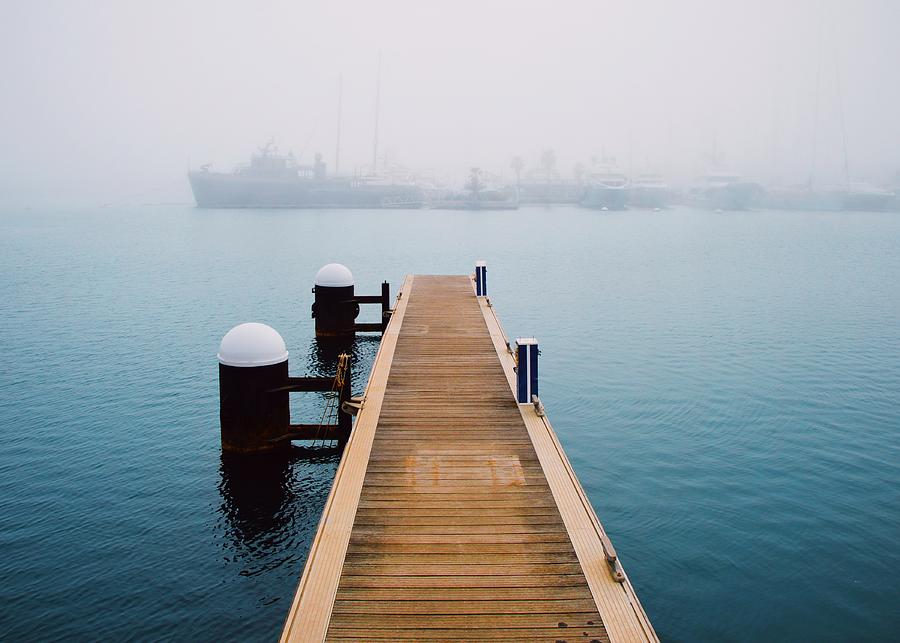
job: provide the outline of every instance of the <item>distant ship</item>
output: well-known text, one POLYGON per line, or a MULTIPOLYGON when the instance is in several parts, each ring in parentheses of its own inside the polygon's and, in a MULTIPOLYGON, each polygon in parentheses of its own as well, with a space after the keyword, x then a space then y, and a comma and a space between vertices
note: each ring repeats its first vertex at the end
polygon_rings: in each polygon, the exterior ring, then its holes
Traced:
POLYGON ((643 208, 665 208, 671 200, 671 189, 660 174, 643 174, 637 176, 630 185, 628 196, 628 205, 643 208))
POLYGON ((844 210, 853 211, 884 211, 894 209, 895 199, 895 194, 890 191, 867 183, 857 182, 850 182, 842 194, 842 205, 844 210))
POLYGON ((743 210, 757 205, 763 194, 763 188, 757 183, 744 181, 739 174, 729 172, 718 171, 705 174, 688 192, 686 202, 691 206, 725 210, 743 210))
POLYGON ((773 188, 767 191, 764 202, 767 208, 806 211, 885 211, 896 209, 896 197, 893 192, 863 182, 852 182, 841 185, 828 186, 820 188, 798 187, 773 188))
POLYGON ((313 165, 300 165, 292 154, 281 155, 271 142, 262 147, 251 158, 250 165, 239 167, 232 173, 211 172, 208 165, 197 171, 189 171, 188 176, 198 208, 421 208, 424 201, 423 191, 415 185, 387 183, 377 177, 327 177, 326 165, 318 153, 313 165))
POLYGON ((605 162, 589 175, 586 188, 581 201, 582 206, 596 209, 625 210, 628 196, 628 177, 612 162, 605 162))

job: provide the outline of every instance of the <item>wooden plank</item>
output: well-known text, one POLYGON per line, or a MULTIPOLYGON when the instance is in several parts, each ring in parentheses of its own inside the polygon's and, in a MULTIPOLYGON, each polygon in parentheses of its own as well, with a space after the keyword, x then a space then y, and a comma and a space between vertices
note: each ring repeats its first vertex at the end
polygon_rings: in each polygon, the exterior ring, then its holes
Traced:
POLYGON ((537 563, 462 565, 454 563, 446 564, 416 562, 416 563, 399 564, 390 562, 379 564, 354 563, 348 561, 343 568, 342 575, 391 576, 407 576, 411 575, 434 576, 483 576, 510 575, 547 574, 578 574, 584 583, 583 572, 580 563, 537 563))
POLYGON ((386 536, 408 534, 412 536, 418 534, 441 535, 449 534, 462 535, 468 535, 493 534, 499 537, 513 536, 521 534, 527 534, 540 535, 565 533, 565 527, 556 513, 554 522, 545 524, 539 523, 531 524, 527 523, 499 525, 495 524, 483 525, 462 525, 454 524, 426 525, 404 524, 399 520, 393 524, 358 522, 360 538, 370 534, 376 534, 386 536))
POLYGON ((467 615, 471 616, 482 615, 553 614, 561 612, 578 612, 593 614, 596 609, 593 600, 589 593, 586 598, 570 599, 498 600, 493 598, 480 600, 448 600, 444 598, 433 600, 410 600, 406 601, 388 600, 375 600, 368 598, 357 600, 344 597, 337 601, 333 614, 333 619, 337 615, 423 615, 431 618, 444 616, 467 615))
MULTIPOLYGON (((523 542, 513 540, 506 542, 474 543, 470 541, 459 541, 451 536, 445 536, 443 541, 388 543, 381 541, 365 543, 351 541, 348 551, 348 560, 358 561, 358 558, 350 558, 351 554, 356 555, 369 555, 390 556, 392 560, 403 561, 395 556, 417 555, 429 560, 425 555, 434 556, 433 560, 443 562, 449 555, 477 557, 479 561, 492 554, 526 556, 534 556, 538 554, 565 554, 567 559, 574 555, 570 541, 539 542, 532 540, 527 541, 529 554, 521 554, 523 542)), ((555 562, 558 557, 546 555, 545 559, 555 562)), ((504 556, 503 563, 507 562, 508 556, 504 556)))
POLYGON ((583 641, 587 643, 609 643, 609 639, 604 629, 599 625, 567 628, 557 626, 552 628, 520 628, 516 629, 474 628, 447 629, 429 628, 409 629, 335 628, 329 634, 329 640, 344 641, 388 640, 393 641, 427 641, 453 643, 474 642, 489 640, 524 641, 583 641))
POLYGON ((337 598, 348 600, 377 600, 410 601, 414 600, 469 601, 475 600, 488 601, 511 600, 551 600, 592 598, 589 589, 580 585, 578 586, 538 586, 505 588, 502 597, 498 598, 496 588, 462 587, 458 588, 446 587, 395 587, 365 588, 353 587, 339 589, 337 598))
POLYGON ((339 628, 373 627, 376 623, 382 628, 423 628, 426 622, 429 628, 470 628, 483 629, 508 628, 512 629, 523 628, 548 628, 559 627, 559 623, 565 623, 564 629, 573 631, 588 626, 589 621, 600 624, 595 609, 581 612, 557 612, 525 614, 514 614, 500 613, 471 615, 467 614, 451 615, 435 615, 428 617, 416 614, 383 614, 376 621, 367 615, 335 613, 332 620, 333 626, 339 628))
POLYGON ((545 588, 549 591, 562 587, 578 587, 582 591, 590 591, 585 585, 583 574, 578 568, 574 573, 568 574, 561 573, 547 574, 531 573, 524 575, 508 573, 496 575, 456 575, 452 576, 430 575, 415 575, 405 576, 401 575, 381 576, 346 575, 342 577, 339 591, 352 588, 437 588, 443 591, 451 591, 456 588, 485 588, 494 593, 496 599, 499 588, 545 588))

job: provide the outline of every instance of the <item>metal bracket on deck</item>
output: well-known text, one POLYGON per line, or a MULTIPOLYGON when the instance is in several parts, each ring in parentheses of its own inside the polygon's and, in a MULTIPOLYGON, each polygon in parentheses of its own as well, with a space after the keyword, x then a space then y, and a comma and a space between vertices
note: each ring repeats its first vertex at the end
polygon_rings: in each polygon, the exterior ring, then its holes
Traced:
POLYGON ((540 399, 537 395, 532 395, 532 402, 534 406, 536 413, 539 417, 545 417, 546 414, 542 403, 540 399))
POLYGON ((341 408, 342 412, 354 416, 356 416, 362 408, 363 404, 363 398, 355 397, 347 401, 342 401, 341 408))
POLYGON ((604 531, 600 535, 601 543, 606 561, 610 569, 610 573, 615 581, 620 583, 624 582, 625 578, 624 570, 618 560, 616 552, 610 540, 604 531))

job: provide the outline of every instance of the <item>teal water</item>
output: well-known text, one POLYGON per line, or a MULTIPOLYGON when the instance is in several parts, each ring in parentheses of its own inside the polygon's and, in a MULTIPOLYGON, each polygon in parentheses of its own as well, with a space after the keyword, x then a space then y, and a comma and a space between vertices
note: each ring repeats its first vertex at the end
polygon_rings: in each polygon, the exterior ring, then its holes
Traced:
MULTIPOLYGON (((220 459, 216 352, 221 335, 240 321, 262 321, 275 327, 289 344, 292 374, 328 370, 315 348, 310 312, 312 277, 322 264, 338 260, 353 268, 360 293, 375 293, 384 278, 396 289, 406 272, 465 274, 479 257, 488 261, 491 295, 508 335, 536 335, 542 344, 540 397, 661 638, 673 641, 883 641, 900 633, 900 219, 897 214, 648 212, 602 213, 562 207, 511 212, 369 212, 203 211, 185 206, 0 211, 0 580, 0 636, 3 640, 104 639, 271 640, 280 631, 339 458, 335 453, 299 454, 260 473, 220 459)), ((355 389, 361 392, 378 339, 358 340, 355 389)), ((295 418, 320 413, 320 400, 307 396, 294 405, 295 418)))

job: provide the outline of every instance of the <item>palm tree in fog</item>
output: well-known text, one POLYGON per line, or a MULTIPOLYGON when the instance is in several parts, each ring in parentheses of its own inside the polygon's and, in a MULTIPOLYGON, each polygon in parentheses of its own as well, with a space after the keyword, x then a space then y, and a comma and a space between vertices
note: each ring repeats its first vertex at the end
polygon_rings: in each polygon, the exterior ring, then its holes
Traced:
POLYGON ((586 172, 586 169, 583 163, 579 162, 575 164, 573 170, 573 174, 576 181, 579 185, 582 181, 586 172))
POLYGON ((521 183, 521 173, 525 166, 524 161, 521 156, 517 156, 512 158, 510 165, 516 176, 516 181, 518 187, 521 183))
POLYGON ((554 150, 550 149, 542 151, 540 162, 542 170, 545 175, 548 182, 550 182, 551 178, 557 176, 556 166, 557 158, 554 150))
POLYGON ((479 198, 480 193, 484 188, 485 186, 481 179, 482 175, 480 168, 474 166, 471 170, 469 179, 465 185, 466 189, 470 191, 476 200, 479 198))

